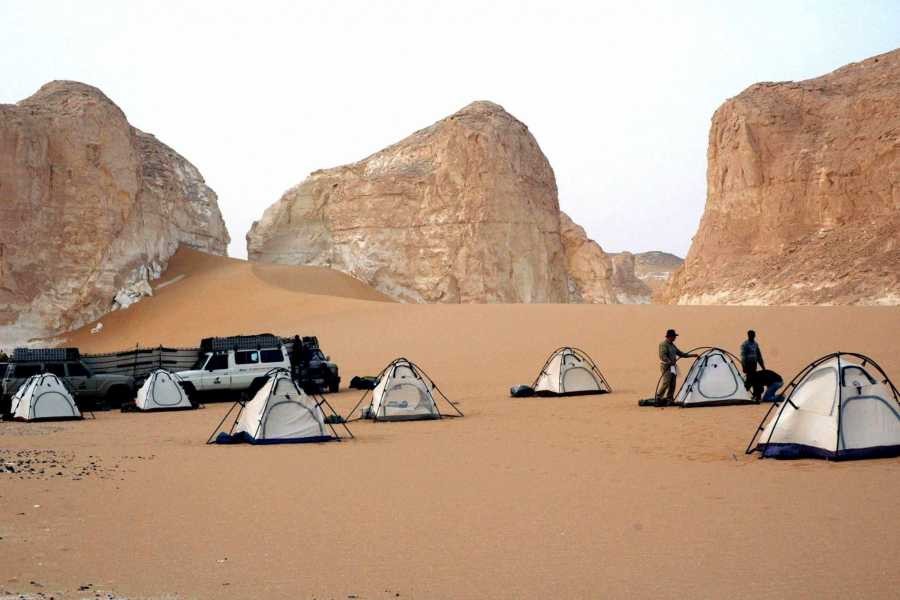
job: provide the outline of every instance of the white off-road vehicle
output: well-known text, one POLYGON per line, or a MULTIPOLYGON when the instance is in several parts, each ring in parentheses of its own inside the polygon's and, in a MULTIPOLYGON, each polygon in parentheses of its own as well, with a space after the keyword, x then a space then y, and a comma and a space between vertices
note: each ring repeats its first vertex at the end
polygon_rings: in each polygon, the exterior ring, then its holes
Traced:
POLYGON ((268 372, 275 368, 291 369, 290 354, 282 341, 274 336, 243 336, 232 338, 211 338, 203 341, 198 361, 191 370, 177 372, 183 386, 190 396, 195 397, 225 395, 243 392, 249 388, 257 378, 266 376, 268 372))

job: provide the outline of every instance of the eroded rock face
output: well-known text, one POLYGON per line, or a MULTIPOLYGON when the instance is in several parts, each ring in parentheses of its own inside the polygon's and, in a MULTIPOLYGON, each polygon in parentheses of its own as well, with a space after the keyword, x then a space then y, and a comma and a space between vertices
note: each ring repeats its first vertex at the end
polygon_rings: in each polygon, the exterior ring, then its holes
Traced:
POLYGON ((492 102, 475 102, 458 112, 357 163, 315 172, 266 210, 247 235, 249 259, 277 263, 327 266, 350 274, 395 298, 412 302, 566 302, 569 297, 564 251, 560 238, 560 222, 557 189, 553 170, 525 125, 492 102))
POLYGON ((607 254, 598 243, 588 237, 582 227, 573 222, 567 214, 561 211, 560 216, 562 241, 566 256, 566 267, 569 279, 569 301, 576 303, 649 303, 651 295, 650 289, 635 276, 635 258, 631 253, 607 254))
POLYGON ((683 269, 677 271, 664 297, 669 301, 688 304, 900 304, 900 49, 844 67, 828 75, 802 82, 756 84, 721 106, 713 116, 708 153, 708 194, 705 212, 683 269))
POLYGON ((229 238, 214 194, 193 165, 153 137, 130 126, 121 110, 98 89, 76 82, 56 81, 43 86, 36 94, 14 105, 0 105, 0 345, 14 345, 35 337, 51 336, 94 319, 111 309, 120 291, 148 289, 141 283, 158 274, 181 243, 214 254, 225 254, 229 238))

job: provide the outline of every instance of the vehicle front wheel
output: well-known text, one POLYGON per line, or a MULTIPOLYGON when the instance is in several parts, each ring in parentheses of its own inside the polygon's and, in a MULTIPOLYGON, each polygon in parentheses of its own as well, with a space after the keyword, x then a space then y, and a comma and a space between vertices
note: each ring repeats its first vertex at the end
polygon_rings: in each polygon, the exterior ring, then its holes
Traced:
POLYGON ((104 404, 112 408, 121 408, 122 405, 128 403, 133 399, 131 391, 127 386, 114 386, 107 393, 104 404))

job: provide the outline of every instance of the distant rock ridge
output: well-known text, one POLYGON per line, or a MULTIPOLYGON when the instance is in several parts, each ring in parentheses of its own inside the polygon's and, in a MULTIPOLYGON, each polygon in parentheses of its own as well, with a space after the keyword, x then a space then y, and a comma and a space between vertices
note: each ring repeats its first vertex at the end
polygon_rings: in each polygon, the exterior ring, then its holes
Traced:
POLYGON ((267 209, 246 235, 250 260, 331 267, 352 275, 392 297, 409 302, 601 302, 644 301, 650 294, 636 279, 614 269, 613 260, 560 210, 554 171, 527 127, 497 104, 481 100, 354 164, 316 171, 267 209), (616 290, 617 281, 626 287, 616 290))
POLYGON ((706 209, 683 268, 676 273, 664 295, 666 301, 685 304, 900 304, 900 50, 894 50, 807 81, 755 84, 722 105, 713 116, 709 137, 706 209))
POLYGON ((53 81, 16 105, 0 105, 0 284, 0 346, 12 346, 36 337, 51 336, 91 321, 117 306, 124 306, 150 291, 149 280, 158 276, 180 244, 215 254, 225 254, 229 238, 215 195, 192 164, 155 138, 130 126, 123 112, 97 88, 71 81, 53 81))
POLYGON ((634 254, 634 264, 635 276, 651 290, 654 299, 666 288, 673 273, 683 264, 684 260, 676 255, 659 251, 649 251, 634 254))

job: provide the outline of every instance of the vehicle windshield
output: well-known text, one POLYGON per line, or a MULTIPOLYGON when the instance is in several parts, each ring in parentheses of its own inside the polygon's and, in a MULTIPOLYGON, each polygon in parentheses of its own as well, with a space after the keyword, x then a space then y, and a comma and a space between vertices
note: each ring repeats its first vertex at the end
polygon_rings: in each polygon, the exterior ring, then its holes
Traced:
POLYGON ((321 350, 315 349, 310 352, 309 360, 325 361, 325 357, 321 350))
POLYGON ((193 365, 192 370, 202 370, 211 355, 211 354, 207 353, 200 356, 195 364, 193 365))

